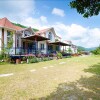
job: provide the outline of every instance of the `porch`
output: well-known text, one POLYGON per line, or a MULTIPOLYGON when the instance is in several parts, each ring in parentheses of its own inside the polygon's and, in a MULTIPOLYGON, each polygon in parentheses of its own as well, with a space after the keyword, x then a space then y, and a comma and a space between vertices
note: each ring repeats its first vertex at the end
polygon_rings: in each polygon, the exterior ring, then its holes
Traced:
MULTIPOLYGON (((17 47, 15 51, 15 54, 18 55, 20 54, 21 55, 33 54, 37 55, 35 54, 41 53, 42 48, 40 48, 39 49, 38 44, 41 40, 42 41, 50 40, 48 38, 38 35, 35 35, 31 36, 23 37, 21 40, 21 47, 17 47)), ((46 48, 45 49, 46 51, 46 48)))
MULTIPOLYGON (((47 55, 51 53, 56 53, 58 50, 60 53, 61 49, 61 46, 64 46, 62 47, 66 46, 70 46, 70 45, 60 41, 52 42, 47 41, 49 40, 49 39, 45 37, 38 35, 32 35, 34 36, 23 37, 21 40, 21 47, 17 47, 15 50, 15 55, 22 55, 35 54, 33 55, 42 54, 47 54, 47 55)), ((63 50, 64 52, 64 49, 63 50)))

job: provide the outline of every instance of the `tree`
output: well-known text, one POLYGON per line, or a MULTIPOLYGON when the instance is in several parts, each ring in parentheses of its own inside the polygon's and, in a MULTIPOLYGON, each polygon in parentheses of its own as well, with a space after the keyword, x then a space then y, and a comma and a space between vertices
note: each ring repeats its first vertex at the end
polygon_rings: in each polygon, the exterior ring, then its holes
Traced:
MULTIPOLYGON (((7 41, 7 45, 4 44, 3 49, 2 47, 1 55, 3 55, 4 59, 9 58, 9 54, 11 49, 13 45, 13 32, 10 32, 10 34, 9 41, 7 41)), ((2 44, 3 44, 2 38, 1 40, 2 44)))
POLYGON ((76 46, 79 48, 77 50, 79 54, 80 53, 83 51, 85 51, 85 48, 80 46, 76 46))
POLYGON ((91 51, 92 53, 96 55, 100 55, 100 46, 95 49, 96 50, 91 51))
POLYGON ((71 8, 75 8, 76 9, 78 13, 84 15, 82 16, 86 18, 96 15, 98 15, 100 11, 100 0, 74 0, 70 2, 70 4, 71 8))

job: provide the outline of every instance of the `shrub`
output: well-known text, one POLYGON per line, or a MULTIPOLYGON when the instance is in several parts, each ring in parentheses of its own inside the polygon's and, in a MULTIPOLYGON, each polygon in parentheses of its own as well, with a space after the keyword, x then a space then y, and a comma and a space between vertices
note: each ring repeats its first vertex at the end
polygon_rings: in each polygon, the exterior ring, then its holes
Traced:
POLYGON ((95 49, 96 50, 91 51, 92 53, 96 55, 100 55, 100 46, 95 49))
POLYGON ((23 57, 22 60, 24 61, 28 58, 25 57, 23 57))
POLYGON ((29 58, 29 63, 36 63, 40 61, 35 57, 30 59, 29 58))
POLYGON ((3 60, 4 57, 1 53, 0 58, 0 60, 3 60))
POLYGON ((43 58, 43 61, 48 61, 49 59, 50 58, 47 57, 43 58))
POLYGON ((62 54, 59 52, 57 52, 57 58, 62 58, 62 54))

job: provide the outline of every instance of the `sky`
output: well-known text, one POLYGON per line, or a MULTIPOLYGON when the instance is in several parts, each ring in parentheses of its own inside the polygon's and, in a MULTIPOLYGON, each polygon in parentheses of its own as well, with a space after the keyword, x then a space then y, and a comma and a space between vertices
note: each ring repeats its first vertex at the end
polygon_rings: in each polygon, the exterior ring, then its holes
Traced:
POLYGON ((62 38, 62 40, 71 40, 75 45, 80 46, 87 47, 85 48, 95 47, 99 46, 100 42, 100 13, 98 16, 94 16, 89 18, 83 18, 82 15, 78 14, 76 10, 71 8, 69 5, 69 4, 71 0, 0 0, 0 18, 6 17, 11 21, 16 23, 20 23, 20 24, 39 29, 39 30, 44 29, 50 27, 54 27, 56 34, 62 38))

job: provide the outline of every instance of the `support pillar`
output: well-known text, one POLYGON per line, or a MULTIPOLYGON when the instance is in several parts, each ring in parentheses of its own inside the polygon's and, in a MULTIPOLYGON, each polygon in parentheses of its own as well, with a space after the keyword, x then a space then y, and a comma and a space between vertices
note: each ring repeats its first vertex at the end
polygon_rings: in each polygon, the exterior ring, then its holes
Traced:
POLYGON ((37 54, 38 46, 37 38, 35 36, 35 54, 37 54))

